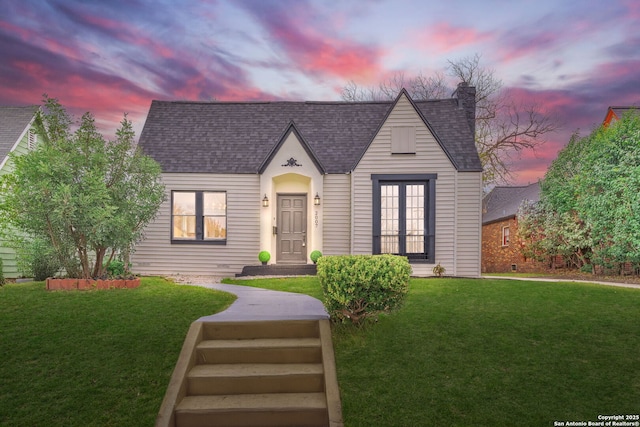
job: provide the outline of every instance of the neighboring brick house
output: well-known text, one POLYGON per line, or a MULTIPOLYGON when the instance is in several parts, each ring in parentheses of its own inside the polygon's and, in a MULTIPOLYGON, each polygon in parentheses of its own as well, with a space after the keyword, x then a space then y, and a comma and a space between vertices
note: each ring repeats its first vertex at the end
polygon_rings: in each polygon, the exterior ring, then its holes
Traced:
POLYGON ((544 270, 547 265, 524 257, 517 239, 517 212, 519 207, 525 199, 536 203, 540 198, 540 187, 538 182, 526 186, 496 187, 483 198, 482 239, 482 256, 481 267, 482 273, 531 272, 544 270))
POLYGON ((629 106, 609 106, 607 112, 603 121, 603 125, 606 127, 612 123, 616 121, 621 119, 624 115, 630 112, 637 115, 640 115, 639 107, 629 106))

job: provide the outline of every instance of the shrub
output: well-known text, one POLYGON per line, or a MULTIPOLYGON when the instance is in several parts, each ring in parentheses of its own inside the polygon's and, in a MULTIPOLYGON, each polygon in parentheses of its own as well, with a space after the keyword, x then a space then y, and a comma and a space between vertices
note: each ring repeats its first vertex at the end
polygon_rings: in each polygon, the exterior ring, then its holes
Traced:
POLYGON ((125 264, 122 260, 114 259, 106 267, 106 271, 108 276, 112 278, 117 277, 121 277, 125 275, 125 264))
POLYGON ((584 264, 580 269, 581 272, 586 273, 593 273, 594 269, 592 264, 586 263, 588 264, 584 264))
POLYGON ((439 277, 440 277, 446 272, 446 268, 444 267, 439 263, 435 266, 434 266, 432 270, 433 274, 439 277))
POLYGON ((349 256, 331 256, 321 257, 318 261, 318 269, 317 274, 323 290, 325 307, 333 319, 350 320, 355 324, 359 324, 368 317, 374 317, 381 312, 391 311, 399 307, 402 303, 408 290, 408 285, 411 269, 407 259, 403 257, 390 255, 353 255, 349 256))
POLYGON ((35 237, 33 238, 25 238, 16 240, 17 245, 15 247, 18 267, 21 273, 27 277, 33 277, 35 281, 42 281, 54 276, 61 269, 61 265, 52 246, 48 240, 41 237, 35 237))
POLYGON ((318 250, 311 251, 310 258, 314 264, 316 264, 319 258, 322 257, 322 253, 318 250))
POLYGON ((265 263, 269 261, 270 259, 270 253, 267 251, 261 251, 258 256, 259 261, 263 263, 265 263))

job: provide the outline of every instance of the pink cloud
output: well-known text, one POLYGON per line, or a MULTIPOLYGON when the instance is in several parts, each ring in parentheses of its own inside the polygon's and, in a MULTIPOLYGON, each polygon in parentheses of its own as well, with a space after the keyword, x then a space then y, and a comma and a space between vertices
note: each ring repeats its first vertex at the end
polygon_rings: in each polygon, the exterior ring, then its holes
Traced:
POLYGON ((640 20, 640 3, 636 0, 623 0, 622 4, 626 7, 628 14, 627 16, 632 25, 637 25, 637 21, 640 20))
POLYGON ((576 103, 575 96, 566 91, 560 90, 551 90, 537 91, 519 87, 510 87, 505 89, 508 99, 518 106, 528 106, 535 105, 540 110, 552 114, 557 114, 566 108, 576 103))
POLYGON ((327 75, 344 78, 370 79, 381 71, 379 60, 383 53, 382 49, 373 45, 331 36, 331 28, 335 27, 334 23, 319 16, 311 4, 301 2, 279 3, 278 6, 261 2, 244 2, 245 7, 266 30, 272 39, 281 46, 286 54, 295 62, 294 67, 312 75, 327 75))
POLYGON ((530 35, 511 32, 504 35, 501 42, 496 49, 497 56, 501 58, 501 62, 507 63, 528 56, 534 56, 540 52, 548 49, 558 42, 559 34, 548 31, 546 32, 540 32, 530 35))
POLYGON ((486 41, 494 37, 493 32, 481 32, 469 27, 457 27, 445 22, 443 22, 430 27, 416 36, 416 38, 419 42, 420 48, 425 48, 440 54, 447 53, 466 46, 486 41))

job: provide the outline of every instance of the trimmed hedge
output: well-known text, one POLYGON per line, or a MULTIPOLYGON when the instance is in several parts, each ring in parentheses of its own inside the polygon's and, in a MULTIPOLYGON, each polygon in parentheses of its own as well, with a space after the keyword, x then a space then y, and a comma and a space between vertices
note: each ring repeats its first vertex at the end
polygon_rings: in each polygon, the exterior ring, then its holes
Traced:
POLYGON ((335 320, 344 320, 348 319, 357 324, 368 317, 375 316, 379 313, 394 310, 401 305, 408 291, 411 266, 405 257, 390 255, 349 255, 345 256, 324 256, 318 259, 317 272, 324 294, 324 305, 331 317, 335 320))

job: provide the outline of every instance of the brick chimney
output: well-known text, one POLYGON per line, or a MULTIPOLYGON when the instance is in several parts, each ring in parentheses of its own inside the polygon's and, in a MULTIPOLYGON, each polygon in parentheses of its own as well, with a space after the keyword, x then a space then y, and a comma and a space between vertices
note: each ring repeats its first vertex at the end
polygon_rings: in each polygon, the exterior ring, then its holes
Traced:
POLYGON ((476 101, 475 94, 476 96, 476 91, 475 87, 471 86, 465 81, 459 83, 453 95, 458 98, 458 107, 465 110, 465 114, 471 129, 475 138, 475 119, 476 101))

